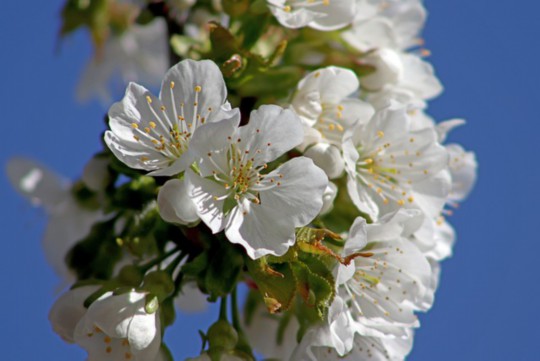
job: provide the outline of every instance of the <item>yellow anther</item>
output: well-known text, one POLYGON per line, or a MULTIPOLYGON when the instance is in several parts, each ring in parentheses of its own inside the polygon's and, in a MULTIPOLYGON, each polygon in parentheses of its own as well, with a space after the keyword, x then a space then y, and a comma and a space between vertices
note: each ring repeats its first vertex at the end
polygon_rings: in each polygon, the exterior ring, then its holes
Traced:
POLYGON ((126 360, 128 360, 132 359, 132 354, 128 352, 126 352, 124 356, 126 360))
POLYGON ((378 137, 382 138, 383 136, 384 138, 384 132, 382 131, 378 131, 377 133, 378 137))
POLYGON ((170 88, 173 89, 174 89, 175 85, 175 83, 176 82, 172 81, 170 83, 170 88))
POLYGON ((149 158, 145 156, 141 156, 143 157, 140 157, 140 160, 143 162, 145 162, 149 160, 149 158))
POLYGON ((112 351, 112 349, 109 345, 106 349, 106 353, 111 353, 112 351))
POLYGON ((149 127, 145 127, 144 130, 146 133, 150 133, 150 128, 149 127))
POLYGON ((382 193, 382 189, 381 188, 377 188, 376 191, 378 194, 382 193))
POLYGON ((423 57, 427 57, 431 55, 431 51, 427 49, 422 49, 421 52, 421 56, 423 57))
POLYGON ((291 6, 287 5, 283 7, 283 10, 286 12, 291 12, 291 6))
POLYGON ((383 202, 385 205, 389 204, 389 200, 386 198, 384 198, 383 202))
POLYGON ((318 78, 320 76, 320 72, 316 72, 314 75, 315 78, 318 78))
POLYGON ((141 140, 140 139, 140 137, 136 135, 134 135, 133 138, 137 141, 141 140))
POLYGON ((153 103, 152 102, 152 100, 150 96, 146 96, 146 99, 149 104, 153 103))
POLYGON ((336 126, 339 131, 342 132, 344 131, 343 125, 342 127, 340 124, 337 124, 336 126))
POLYGON ((154 122, 149 122, 150 127, 153 129, 157 128, 156 127, 156 123, 154 122))
POLYGON ((373 159, 369 158, 367 158, 366 160, 365 158, 365 163, 368 164, 372 164, 373 163, 373 159))
POLYGON ((405 204, 404 200, 401 199, 397 201, 398 205, 403 206, 405 204))
POLYGON ((414 202, 414 199, 411 195, 408 199, 409 202, 412 203, 414 202))
POLYGON ((165 111, 166 109, 167 108, 163 105, 160 107, 161 111, 165 111))
POLYGON ((131 123, 131 127, 134 129, 138 129, 139 127, 137 123, 131 123))
POLYGON ((196 85, 194 89, 196 93, 197 91, 197 93, 202 91, 202 87, 198 85, 197 86, 196 85))
POLYGON ((336 128, 334 124, 329 124, 328 127, 329 130, 332 131, 336 129, 334 128, 336 128))
POLYGON ((337 108, 339 111, 343 111, 344 109, 344 107, 342 105, 338 105, 337 108))
POLYGON ((423 173, 427 175, 429 173, 428 170, 424 170, 423 173))
POLYGON ((323 5, 328 6, 330 4, 330 0, 323 0, 323 5))
POLYGON ((416 140, 414 138, 410 138, 410 142, 412 143, 416 140))
POLYGON ((105 336, 104 339, 104 343, 108 344, 112 342, 111 338, 109 336, 105 336))

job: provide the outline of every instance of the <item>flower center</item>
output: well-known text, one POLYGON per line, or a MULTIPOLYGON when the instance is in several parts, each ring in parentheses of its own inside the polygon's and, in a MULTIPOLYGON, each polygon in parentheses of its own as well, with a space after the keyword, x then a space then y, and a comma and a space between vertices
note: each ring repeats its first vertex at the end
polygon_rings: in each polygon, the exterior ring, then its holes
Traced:
MULTIPOLYGON (((402 172, 414 172, 416 169, 413 158, 421 155, 419 151, 412 154, 408 149, 402 150, 402 145, 386 142, 370 150, 364 150, 361 145, 357 150, 360 156, 356 164, 357 176, 361 182, 381 198, 384 204, 388 204, 392 201, 397 203, 401 207, 407 202, 414 203, 414 198, 410 192, 412 181, 403 177, 402 172)), ((377 135, 380 141, 384 136, 384 131, 378 131, 377 135)), ((414 144, 414 138, 410 138, 410 142, 414 144)))
MULTIPOLYGON (((243 203, 244 199, 257 205, 261 203, 259 192, 281 186, 282 174, 272 174, 274 175, 262 174, 261 172, 268 168, 268 164, 261 161, 257 156, 263 152, 258 149, 253 156, 248 149, 247 151, 238 145, 242 142, 239 137, 234 143, 231 137, 229 137, 230 146, 223 155, 224 163, 214 158, 214 154, 210 152, 207 156, 214 168, 212 174, 215 181, 222 184, 224 188, 228 191, 223 197, 214 197, 215 200, 229 199, 234 200, 237 205, 244 207, 243 203)), ((270 142, 266 146, 271 147, 270 142)))
MULTIPOLYGON (((169 112, 164 105, 160 105, 161 115, 154 109, 153 100, 150 96, 146 96, 148 107, 155 121, 148 121, 143 120, 139 123, 134 122, 131 124, 133 135, 135 140, 155 149, 173 162, 180 157, 188 148, 189 142, 194 131, 199 125, 204 124, 212 110, 209 106, 206 110, 199 102, 199 94, 203 88, 198 85, 194 87, 194 96, 193 110, 191 119, 187 119, 185 110, 187 106, 184 101, 173 102, 173 109, 169 112), (206 111, 203 116, 202 110, 206 111)), ((175 82, 170 82, 170 98, 174 100, 174 95, 175 82)), ((149 161, 148 157, 142 157, 139 159, 143 162, 149 161)))
POLYGON ((119 360, 119 356, 126 360, 133 360, 134 358, 133 354, 132 354, 129 342, 127 339, 112 338, 104 333, 98 326, 94 326, 93 330, 86 335, 88 339, 92 341, 93 345, 97 348, 95 352, 98 354, 103 354, 111 357, 112 359, 119 360))

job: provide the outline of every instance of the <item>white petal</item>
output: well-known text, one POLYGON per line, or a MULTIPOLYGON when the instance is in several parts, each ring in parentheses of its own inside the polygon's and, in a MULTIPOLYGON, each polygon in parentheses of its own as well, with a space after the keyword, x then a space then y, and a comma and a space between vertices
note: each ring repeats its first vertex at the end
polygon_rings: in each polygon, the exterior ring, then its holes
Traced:
POLYGON ((114 338, 124 339, 128 337, 129 326, 135 316, 144 313, 145 295, 141 293, 133 292, 129 292, 118 295, 106 294, 91 304, 85 316, 86 319, 101 329, 106 334, 114 338))
POLYGON ((38 163, 26 158, 15 157, 9 160, 6 170, 9 179, 11 183, 17 190, 21 194, 29 199, 33 204, 40 205, 51 211, 65 196, 68 191, 69 182, 47 168, 38 163))
POLYGON ((208 179, 202 178, 189 169, 185 172, 185 181, 187 182, 189 195, 196 206, 196 212, 206 225, 215 233, 221 231, 225 226, 225 216, 223 212, 224 200, 223 196, 225 196, 228 192, 224 186, 208 179))
POLYGON ((173 66, 167 73, 164 78, 160 94, 160 98, 167 110, 171 118, 181 115, 180 104, 184 103, 184 116, 189 125, 196 121, 196 115, 199 114, 206 119, 206 122, 214 122, 222 119, 215 116, 226 101, 227 91, 223 76, 219 68, 214 62, 209 60, 195 61, 190 59, 186 59, 173 66))
POLYGON ((240 128, 240 142, 244 149, 248 150, 256 159, 255 163, 260 164, 274 160, 283 154, 301 143, 303 139, 303 127, 300 120, 296 114, 290 110, 273 105, 263 105, 257 110, 252 111, 249 123, 240 128), (261 153, 257 156, 258 151, 261 153))
POLYGON ((95 192, 103 191, 110 179, 109 171, 108 170, 109 160, 105 158, 94 157, 87 163, 83 171, 82 178, 83 181, 88 188, 95 192))
POLYGON ((452 179, 452 189, 449 198, 453 201, 459 202, 463 200, 468 196, 475 184, 477 175, 477 163, 475 153, 471 152, 466 152, 459 144, 450 144, 446 146, 446 148, 449 154, 450 161, 449 166, 452 179))
POLYGON ((439 143, 444 143, 450 131, 457 127, 465 124, 466 123, 464 119, 449 119, 451 120, 444 121, 436 125, 436 130, 438 135, 439 143))
POLYGON ((334 201, 337 195, 337 187, 334 183, 330 182, 329 182, 327 187, 324 192, 323 197, 323 206, 320 212, 321 216, 328 213, 332 210, 334 205, 334 201))
POLYGON ((370 53, 366 57, 362 58, 363 62, 376 68, 375 72, 363 77, 361 83, 362 87, 372 91, 377 91, 381 90, 386 86, 398 84, 404 76, 405 70, 405 66, 399 54, 393 50, 388 48, 382 48, 370 53))
POLYGON ((77 324, 85 314, 87 309, 84 306, 84 301, 93 293, 99 289, 99 286, 84 286, 82 287, 75 288, 61 295, 55 302, 51 308, 48 318, 54 331, 64 340, 70 343, 74 343, 74 332, 77 324))
POLYGON ((195 222, 199 219, 196 210, 196 208, 188 193, 188 188, 186 184, 183 180, 173 179, 166 182, 161 188, 157 198, 160 215, 166 221, 171 223, 188 224, 195 222))
POLYGON ((295 228, 306 225, 317 216, 323 206, 322 197, 328 182, 327 178, 323 171, 314 165, 312 161, 304 157, 298 157, 287 162, 265 177, 269 179, 276 178, 280 184, 268 190, 260 191, 260 204, 256 204, 246 201, 241 210, 236 207, 225 232, 231 242, 240 244, 244 246, 249 256, 254 259, 270 254, 278 256, 283 255, 295 241, 295 228))
POLYGON ((402 53, 401 56, 403 63, 404 70, 403 77, 403 86, 414 91, 421 99, 431 99, 437 96, 442 92, 443 88, 439 80, 435 75, 432 65, 424 61, 415 55, 402 53))
POLYGON ((332 145, 325 143, 319 143, 309 148, 303 155, 311 159, 312 159, 316 166, 317 166, 324 170, 327 175, 329 179, 334 179, 340 177, 343 172, 344 168, 344 161, 338 148, 332 145))
POLYGON ((192 282, 183 285, 181 292, 175 299, 175 304, 181 311, 188 312, 201 312, 205 311, 208 307, 207 296, 200 291, 196 283, 192 282))

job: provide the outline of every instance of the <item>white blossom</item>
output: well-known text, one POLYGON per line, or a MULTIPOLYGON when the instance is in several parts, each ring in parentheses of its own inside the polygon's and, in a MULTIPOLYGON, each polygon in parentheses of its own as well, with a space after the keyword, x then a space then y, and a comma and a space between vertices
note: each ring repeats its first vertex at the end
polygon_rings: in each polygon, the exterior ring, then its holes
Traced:
POLYGON ((437 142, 437 136, 434 130, 429 128, 418 131, 410 131, 410 119, 404 107, 395 105, 379 111, 366 124, 359 124, 347 134, 343 147, 348 177, 347 187, 353 203, 362 211, 367 213, 376 220, 380 215, 388 213, 404 206, 421 209, 434 217, 438 215, 444 204, 450 188, 450 178, 447 169, 448 155, 444 148, 437 142))
POLYGON ((343 38, 352 46, 365 54, 358 60, 367 65, 375 66, 375 71, 361 79, 362 88, 369 91, 366 95, 368 101, 378 109, 385 107, 390 99, 397 100, 405 104, 413 102, 421 102, 435 97, 441 93, 442 86, 433 71, 433 67, 422 59, 430 52, 419 47, 423 46, 423 41, 417 36, 425 24, 426 12, 421 1, 417 0, 398 0, 386 1, 376 0, 377 8, 375 12, 369 10, 369 16, 357 18, 352 27, 343 33, 343 38))
POLYGON ((237 110, 232 110, 226 101, 227 91, 221 72, 214 62, 206 60, 202 61, 184 60, 170 69, 164 77, 159 98, 154 97, 145 87, 130 82, 123 100, 113 105, 109 110, 110 126, 111 130, 105 133, 105 142, 114 154, 123 162, 132 168, 150 171, 150 175, 171 176, 182 172, 194 161, 188 152, 190 140, 200 125, 219 121, 230 118, 236 118, 240 115, 237 110))
POLYGON ((101 211, 85 208, 76 200, 71 190, 71 182, 61 177, 57 174, 43 166, 29 159, 23 158, 12 158, 8 164, 7 173, 11 182, 18 192, 29 199, 34 205, 43 207, 48 218, 46 229, 42 240, 42 244, 47 261, 62 280, 63 287, 74 280, 74 274, 66 265, 65 258, 68 251, 88 234, 95 223, 106 218, 101 211))
POLYGON ((114 84, 114 80, 120 79, 122 87, 130 81, 142 82, 151 85, 158 85, 168 66, 168 45, 166 39, 167 30, 166 23, 163 19, 157 19, 146 25, 133 25, 126 31, 118 35, 110 35, 99 57, 91 60, 84 72, 77 89, 77 95, 80 100, 87 100, 97 95, 104 104, 108 104, 111 98, 110 85, 114 84))
POLYGON ((310 73, 301 80, 298 85, 291 102, 291 107, 300 118, 304 126, 305 138, 299 148, 304 150, 309 144, 323 143, 330 144, 340 148, 344 132, 356 123, 358 119, 367 120, 372 116, 373 110, 370 105, 358 99, 350 98, 358 90, 359 86, 358 78, 351 70, 343 68, 330 66, 310 73))
POLYGON ((317 0, 313 1, 305 0, 266 0, 269 6, 271 11, 281 25, 290 28, 299 28, 307 26, 322 31, 329 31, 343 28, 352 22, 356 11, 356 4, 355 0, 317 0))
POLYGON ((189 185, 190 195, 195 204, 199 216, 215 234, 224 229, 227 237, 231 242, 243 245, 249 256, 255 259, 269 254, 282 256, 295 241, 295 228, 308 224, 320 211, 323 204, 322 197, 328 181, 323 171, 314 165, 310 159, 303 157, 294 158, 268 173, 264 172, 269 163, 300 143, 303 138, 302 125, 294 113, 276 106, 266 105, 251 113, 250 121, 247 125, 237 128, 238 119, 202 126, 192 140, 192 147, 200 159, 200 175, 190 169, 186 171, 186 180, 189 185))
POLYGON ((357 331, 365 336, 387 337, 391 335, 395 337, 404 337, 405 328, 418 326, 414 311, 427 309, 432 305, 427 302, 433 299, 431 268, 426 258, 414 244, 409 241, 410 235, 420 227, 421 213, 414 210, 401 210, 382 218, 379 222, 367 225, 364 219, 358 218, 352 226, 347 243, 352 242, 352 246, 346 244, 346 252, 357 251, 362 243, 366 245, 359 250, 369 257, 355 257, 354 264, 347 266, 339 265, 337 284, 339 294, 350 306, 350 311, 356 323, 357 331))
POLYGON ((154 361, 159 357, 161 342, 161 331, 159 313, 148 314, 145 309, 145 294, 133 291, 116 295, 109 291, 91 304, 87 311, 78 323, 75 330, 74 341, 88 352, 88 361, 101 361, 112 360, 123 361, 127 360, 142 361, 154 361))
POLYGON ((65 341, 69 343, 75 343, 74 334, 76 326, 85 314, 87 309, 84 306, 84 301, 92 294, 99 289, 99 286, 82 286, 70 290, 61 295, 54 303, 49 313, 49 320, 54 331, 56 333, 65 341))

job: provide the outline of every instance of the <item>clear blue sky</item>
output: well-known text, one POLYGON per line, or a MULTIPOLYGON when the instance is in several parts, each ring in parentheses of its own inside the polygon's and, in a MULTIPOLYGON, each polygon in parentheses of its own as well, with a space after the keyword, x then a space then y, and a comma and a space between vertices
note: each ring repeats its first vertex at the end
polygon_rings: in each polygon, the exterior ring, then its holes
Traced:
MULTIPOLYGON (((425 34, 427 46, 434 54, 431 58, 446 89, 442 97, 431 103, 430 112, 439 119, 464 116, 469 124, 455 131, 450 139, 476 151, 480 165, 477 187, 470 198, 450 220, 459 233, 454 257, 443 264, 442 280, 434 308, 421 318, 422 326, 418 332, 414 350, 408 360, 416 361, 540 360, 536 346, 539 338, 540 305, 538 211, 540 204, 540 122, 538 118, 540 67, 538 15, 540 2, 529 0, 514 3, 489 0, 426 0, 431 15, 425 34)), ((2 137, 0 164, 4 167, 6 160, 15 155, 31 156, 73 179, 80 174, 83 164, 100 147, 99 136, 103 128, 103 108, 97 103, 81 106, 75 102, 74 91, 81 70, 91 53, 86 34, 79 34, 62 43, 61 52, 55 52, 60 0, 4 1, 0 13, 0 43, 2 47, 0 60, 2 137)), ((48 310, 54 300, 55 276, 45 262, 40 246, 40 239, 45 223, 44 217, 13 192, 3 172, 0 176, 3 234, 1 244, 0 283, 3 287, 0 305, 2 360, 11 361, 56 360, 84 360, 84 353, 76 347, 64 344, 50 329, 47 319, 48 310)), ((196 327, 205 328, 214 316, 199 317, 179 315, 179 319, 166 340, 177 356, 196 355, 199 346, 196 327)))

